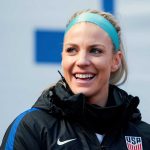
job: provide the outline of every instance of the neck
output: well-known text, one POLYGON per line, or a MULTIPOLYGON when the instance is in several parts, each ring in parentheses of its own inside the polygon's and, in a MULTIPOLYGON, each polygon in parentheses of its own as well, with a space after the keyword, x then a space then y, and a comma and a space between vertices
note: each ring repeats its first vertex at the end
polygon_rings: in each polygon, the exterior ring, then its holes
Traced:
POLYGON ((108 99, 109 87, 109 83, 104 89, 104 87, 96 94, 94 96, 88 97, 88 103, 97 105, 103 107, 105 107, 108 99))

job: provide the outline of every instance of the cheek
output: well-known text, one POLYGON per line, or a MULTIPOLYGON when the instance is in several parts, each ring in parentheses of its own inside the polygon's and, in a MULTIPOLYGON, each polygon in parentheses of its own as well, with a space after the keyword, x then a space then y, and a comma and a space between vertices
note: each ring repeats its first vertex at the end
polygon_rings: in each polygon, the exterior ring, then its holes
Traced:
POLYGON ((65 69, 67 64, 66 60, 67 60, 66 56, 63 52, 62 54, 62 62, 61 63, 63 70, 65 69))
POLYGON ((61 62, 62 68, 64 75, 68 74, 71 70, 72 66, 72 63, 70 59, 66 57, 62 57, 62 64, 61 62))
POLYGON ((107 74, 109 77, 109 75, 111 72, 111 67, 112 61, 109 59, 102 59, 96 62, 95 63, 96 68, 100 74, 107 74))
POLYGON ((66 61, 63 59, 61 64, 63 72, 64 73, 65 73, 68 67, 66 61))

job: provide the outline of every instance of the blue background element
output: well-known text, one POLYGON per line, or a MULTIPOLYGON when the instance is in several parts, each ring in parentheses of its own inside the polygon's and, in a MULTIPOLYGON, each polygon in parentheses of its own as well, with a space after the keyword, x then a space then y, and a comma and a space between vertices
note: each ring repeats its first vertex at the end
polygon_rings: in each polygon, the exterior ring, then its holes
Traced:
POLYGON ((36 62, 39 63, 59 63, 61 60, 61 54, 63 41, 64 31, 57 31, 51 30, 53 31, 47 31, 37 30, 35 34, 35 40, 36 46, 35 44, 36 48, 35 46, 36 52, 36 62))
MULTIPOLYGON (((52 30, 46 31, 45 29, 44 31, 39 29, 35 32, 35 59, 37 63, 60 63, 61 61, 61 57, 62 45, 63 41, 64 31, 62 31, 56 30, 58 31, 52 30)), ((102 7, 104 11, 109 12, 113 14, 114 14, 114 0, 103 0, 102 7)))
POLYGON ((114 8, 115 4, 114 6, 115 1, 113 0, 103 0, 103 10, 107 12, 111 12, 109 13, 114 14, 114 8))

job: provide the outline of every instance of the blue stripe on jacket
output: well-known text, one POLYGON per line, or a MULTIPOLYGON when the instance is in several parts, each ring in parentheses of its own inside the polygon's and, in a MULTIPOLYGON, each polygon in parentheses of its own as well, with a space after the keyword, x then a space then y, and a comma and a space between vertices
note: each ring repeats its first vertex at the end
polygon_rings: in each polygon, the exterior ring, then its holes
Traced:
POLYGON ((8 136, 8 138, 6 142, 5 150, 13 150, 15 135, 20 122, 26 114, 27 114, 33 111, 40 110, 37 108, 32 108, 28 110, 19 115, 14 122, 10 130, 10 132, 8 136))

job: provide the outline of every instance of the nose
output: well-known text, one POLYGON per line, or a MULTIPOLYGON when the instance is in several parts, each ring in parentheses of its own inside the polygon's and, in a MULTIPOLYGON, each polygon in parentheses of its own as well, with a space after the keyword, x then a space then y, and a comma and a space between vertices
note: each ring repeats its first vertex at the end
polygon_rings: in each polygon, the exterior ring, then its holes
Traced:
POLYGON ((76 64, 76 65, 80 67, 89 66, 90 64, 90 59, 87 53, 85 52, 80 52, 77 57, 76 64))

